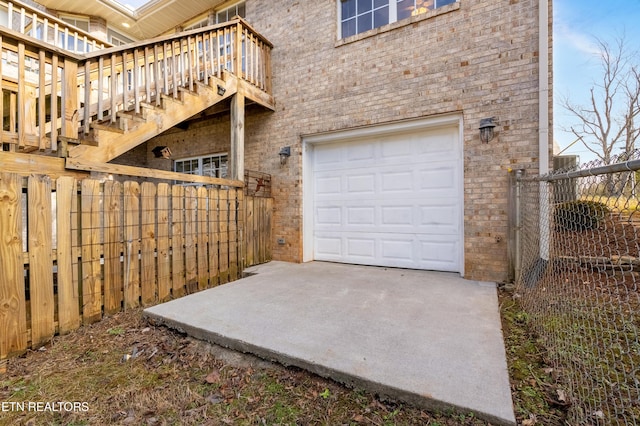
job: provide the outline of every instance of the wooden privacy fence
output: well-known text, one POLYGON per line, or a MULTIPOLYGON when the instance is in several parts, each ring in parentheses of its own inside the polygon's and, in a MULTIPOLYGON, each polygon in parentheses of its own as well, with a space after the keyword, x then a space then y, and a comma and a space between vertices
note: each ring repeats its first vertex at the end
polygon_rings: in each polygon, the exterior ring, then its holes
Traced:
POLYGON ((34 175, 24 178, 16 174, 0 173, 0 360, 48 342, 55 333, 65 333, 124 309, 154 304, 240 278, 244 267, 270 260, 271 254, 269 249, 272 199, 245 197, 242 188, 229 187, 213 188, 144 182, 83 179, 79 181, 72 177, 62 177, 52 181, 48 176, 34 175))

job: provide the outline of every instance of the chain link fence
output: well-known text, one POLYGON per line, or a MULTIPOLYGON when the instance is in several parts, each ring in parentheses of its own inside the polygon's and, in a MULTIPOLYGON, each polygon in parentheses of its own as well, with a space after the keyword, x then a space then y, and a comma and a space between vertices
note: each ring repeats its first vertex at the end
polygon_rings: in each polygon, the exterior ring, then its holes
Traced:
POLYGON ((569 404, 569 423, 577 425, 640 425, 640 254, 638 237, 640 229, 640 171, 640 155, 636 153, 615 159, 612 165, 591 163, 580 169, 556 171, 546 176, 528 177, 519 172, 515 181, 514 265, 517 291, 531 324, 547 351, 548 358, 558 379, 567 388, 560 391, 559 398, 569 404))

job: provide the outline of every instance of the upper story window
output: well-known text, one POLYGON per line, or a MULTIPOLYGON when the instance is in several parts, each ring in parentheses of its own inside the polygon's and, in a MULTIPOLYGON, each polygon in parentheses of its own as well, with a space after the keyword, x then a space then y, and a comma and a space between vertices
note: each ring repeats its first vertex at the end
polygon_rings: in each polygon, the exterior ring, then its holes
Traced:
POLYGON ((132 43, 135 41, 119 32, 112 29, 113 28, 108 28, 107 33, 108 41, 115 46, 120 46, 125 44, 132 43))
POLYGON ((216 23, 221 23, 229 21, 232 18, 237 15, 243 18, 245 17, 245 1, 241 1, 225 9, 221 10, 216 13, 216 23))
POLYGON ((67 23, 76 27, 88 33, 89 31, 89 19, 85 17, 71 16, 61 16, 60 19, 67 23))
POLYGON ((357 34, 425 12, 443 6, 454 3, 459 0, 339 0, 340 24, 340 38, 344 38, 357 34))

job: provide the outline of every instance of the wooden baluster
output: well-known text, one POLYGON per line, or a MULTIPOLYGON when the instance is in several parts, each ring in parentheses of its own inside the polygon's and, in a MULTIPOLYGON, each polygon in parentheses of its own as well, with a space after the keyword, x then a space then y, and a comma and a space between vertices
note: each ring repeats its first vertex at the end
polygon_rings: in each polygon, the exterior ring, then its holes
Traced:
POLYGON ((118 83, 116 64, 117 61, 115 52, 111 54, 110 73, 110 92, 111 96, 110 105, 111 123, 116 123, 116 116, 117 104, 116 100, 117 96, 117 81, 118 83))
POLYGON ((58 150, 57 142, 58 132, 58 61, 58 56, 54 53, 52 57, 51 86, 50 106, 51 128, 51 150, 55 152, 58 150))
POLYGON ((161 99, 162 83, 163 79, 161 78, 160 71, 159 49, 156 43, 153 48, 154 50, 154 72, 155 102, 156 106, 160 106, 161 99))
POLYGON ((193 76, 194 71, 193 56, 197 54, 197 36, 196 39, 196 43, 193 43, 193 39, 189 36, 187 39, 187 49, 186 53, 187 57, 187 64, 189 79, 189 90, 192 91, 194 90, 193 79, 194 81, 194 74, 193 76))
POLYGON ((40 49, 39 54, 39 75, 38 98, 38 141, 39 149, 42 151, 46 149, 46 71, 46 64, 45 51, 40 49))
POLYGON ((127 111, 128 97, 128 72, 127 67, 128 53, 125 51, 123 51, 122 56, 122 68, 123 86, 122 84, 123 90, 123 97, 122 108, 123 112, 127 111))
POLYGON ((104 105, 103 101, 104 81, 104 57, 100 56, 98 60, 98 82, 97 105, 97 120, 102 122, 103 118, 103 113, 104 105))
POLYGON ((168 79, 170 70, 169 69, 169 63, 168 44, 165 42, 163 45, 163 60, 162 62, 164 86, 164 94, 167 95, 169 94, 169 81, 168 79))
MULTIPOLYGON (((2 87, 3 80, 4 79, 0 78, 0 97, 2 98, 2 102, 0 102, 0 144, 4 143, 4 134, 3 136, 4 128, 4 92, 2 87)), ((2 37, 0 34, 0 76, 3 75, 2 64, 2 59, 4 50, 2 49, 3 43, 2 37)), ((0 145, 0 151, 3 151, 2 145, 0 145)))
POLYGON ((175 51, 175 41, 172 41, 171 45, 172 55, 172 72, 173 94, 173 98, 177 98, 178 97, 177 90, 177 82, 178 62, 178 58, 175 51))
POLYGON ((149 46, 145 46, 144 52, 144 67, 145 73, 144 71, 145 78, 144 76, 145 82, 145 101, 150 104, 151 94, 151 79, 150 60, 151 50, 149 46))
POLYGON ((137 47, 133 52, 133 74, 132 79, 133 77, 134 97, 134 109, 136 114, 140 114, 140 90, 139 79, 140 75, 139 58, 139 50, 137 47))
POLYGON ((18 118, 17 122, 18 126, 18 148, 24 147, 25 139, 26 111, 27 105, 26 98, 25 75, 25 47, 24 43, 18 43, 18 101, 20 105, 18 109, 18 118))
POLYGON ((83 130, 85 135, 89 134, 89 130, 91 121, 91 86, 90 65, 90 61, 86 60, 84 68, 84 117, 83 130))
POLYGON ((222 32, 218 30, 217 32, 216 30, 216 74, 219 79, 221 78, 221 64, 220 43, 220 39, 221 33, 224 38, 224 32, 222 32))

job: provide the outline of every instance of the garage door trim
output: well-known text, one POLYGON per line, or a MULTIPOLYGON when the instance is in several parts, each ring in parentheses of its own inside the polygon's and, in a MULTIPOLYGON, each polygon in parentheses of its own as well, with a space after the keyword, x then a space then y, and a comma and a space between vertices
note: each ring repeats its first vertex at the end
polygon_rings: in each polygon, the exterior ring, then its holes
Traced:
MULTIPOLYGON (((441 127, 454 127, 458 128, 459 170, 458 182, 459 188, 457 189, 460 199, 460 206, 463 206, 463 156, 462 116, 458 114, 450 114, 435 117, 395 122, 378 125, 302 136, 303 158, 303 262, 314 260, 314 181, 313 158, 314 146, 324 144, 384 135, 391 135, 403 133, 425 131, 441 127)), ((463 214, 460 214, 459 233, 460 248, 459 255, 460 274, 464 275, 463 267, 464 263, 463 255, 464 249, 464 243, 463 214)))

